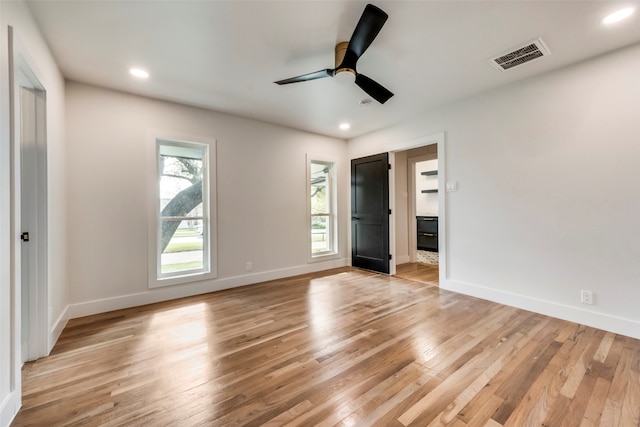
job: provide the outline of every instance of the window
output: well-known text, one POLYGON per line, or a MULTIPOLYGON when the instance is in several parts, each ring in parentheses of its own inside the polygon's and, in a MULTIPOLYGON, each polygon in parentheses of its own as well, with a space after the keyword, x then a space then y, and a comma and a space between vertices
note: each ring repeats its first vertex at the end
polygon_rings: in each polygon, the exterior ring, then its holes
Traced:
POLYGON ((329 161, 313 160, 308 161, 308 175, 310 196, 309 203, 310 225, 311 257, 314 258, 321 256, 330 255, 335 255, 336 229, 335 198, 335 180, 334 163, 329 161))
POLYGON ((207 278, 215 276, 211 238, 213 234, 210 210, 211 195, 209 178, 211 174, 209 158, 210 150, 209 144, 171 140, 156 139, 156 178, 157 188, 154 211, 156 219, 155 224, 153 248, 154 255, 154 276, 156 280, 152 280, 151 286, 162 286, 207 278))

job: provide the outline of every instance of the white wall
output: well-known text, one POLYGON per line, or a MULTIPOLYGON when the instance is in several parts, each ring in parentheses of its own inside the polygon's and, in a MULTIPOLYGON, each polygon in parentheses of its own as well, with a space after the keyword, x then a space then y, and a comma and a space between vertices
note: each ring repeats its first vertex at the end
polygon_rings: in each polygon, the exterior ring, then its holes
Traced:
POLYGON ((347 264, 346 225, 349 209, 348 190, 349 174, 345 141, 306 133, 256 121, 108 90, 73 82, 67 82, 68 167, 67 171, 69 232, 68 241, 70 313, 71 317, 210 291, 347 264), (154 182, 147 179, 154 154, 153 142, 147 134, 152 129, 217 140, 218 280, 148 290, 147 255, 148 204, 153 195, 154 182), (306 152, 338 160, 339 218, 339 258, 329 262, 308 263, 309 242, 306 209, 308 194, 306 179, 306 152), (252 261, 253 271, 246 272, 246 261, 252 261))
POLYGON ((592 60, 424 113, 400 125, 349 141, 349 157, 354 158, 387 150, 393 145, 442 131, 446 132, 446 181, 459 181, 459 192, 446 194, 447 275, 442 287, 607 329, 640 338, 640 277, 638 266, 640 255, 640 147, 638 143, 640 100, 640 46, 636 45, 592 60), (580 305, 579 298, 581 288, 595 292, 595 306, 580 305))
POLYGON ((422 190, 433 189, 438 189, 438 176, 436 175, 430 176, 422 175, 421 172, 438 170, 438 159, 428 160, 416 163, 415 168, 415 178, 416 186, 415 190, 416 206, 416 211, 414 214, 418 216, 438 216, 438 193, 422 193, 422 190))
MULTIPOLYGON (((64 322, 64 312, 66 305, 66 227, 66 203, 64 174, 65 164, 64 127, 64 81, 24 2, 0 2, 0 92, 1 96, 0 123, 0 319, 0 426, 6 426, 14 415, 20 403, 20 358, 11 341, 11 330, 18 327, 20 315, 20 304, 15 303, 20 294, 17 288, 12 301, 10 268, 13 263, 18 262, 19 250, 13 259, 9 248, 12 242, 20 249, 18 237, 10 231, 10 220, 12 213, 16 220, 16 229, 19 230, 19 203, 12 212, 10 204, 10 123, 8 26, 12 26, 22 54, 28 58, 31 67, 47 91, 47 125, 48 171, 47 175, 49 202, 48 227, 48 239, 49 265, 48 269, 49 321, 48 340, 51 346, 64 322)), ((14 333, 18 344, 20 335, 19 329, 14 329, 14 333)))

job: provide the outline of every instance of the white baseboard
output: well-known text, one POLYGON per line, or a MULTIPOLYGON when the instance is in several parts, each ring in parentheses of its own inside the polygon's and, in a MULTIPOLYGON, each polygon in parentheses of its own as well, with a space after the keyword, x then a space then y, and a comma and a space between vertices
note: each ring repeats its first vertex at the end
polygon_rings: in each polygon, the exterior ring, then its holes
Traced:
POLYGON ((0 403, 0 427, 9 427, 11 423, 17 414, 21 406, 21 390, 14 390, 7 395, 0 403))
POLYGON ((491 301, 554 317, 638 339, 640 339, 640 322, 633 320, 571 306, 534 298, 518 294, 472 284, 447 279, 440 282, 440 288, 459 293, 472 296, 491 301))
POLYGON ((69 319, 69 306, 67 306, 50 329, 49 333, 49 337, 47 353, 48 354, 50 353, 61 334, 69 319))
POLYGON ((160 288, 154 288, 144 292, 105 299, 84 302, 69 305, 66 310, 67 320, 80 317, 149 304, 227 289, 278 279, 341 267, 350 266, 350 259, 342 258, 281 269, 238 276, 198 282, 182 285, 177 285, 160 288))

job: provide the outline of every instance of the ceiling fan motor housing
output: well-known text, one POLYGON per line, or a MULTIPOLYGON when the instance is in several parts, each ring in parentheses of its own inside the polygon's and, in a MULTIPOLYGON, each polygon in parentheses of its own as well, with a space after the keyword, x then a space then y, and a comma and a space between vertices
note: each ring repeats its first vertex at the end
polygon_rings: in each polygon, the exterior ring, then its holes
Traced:
POLYGON ((339 43, 335 47, 335 75, 344 72, 349 72, 354 75, 357 73, 354 69, 347 67, 339 68, 342 63, 350 41, 344 41, 339 43))

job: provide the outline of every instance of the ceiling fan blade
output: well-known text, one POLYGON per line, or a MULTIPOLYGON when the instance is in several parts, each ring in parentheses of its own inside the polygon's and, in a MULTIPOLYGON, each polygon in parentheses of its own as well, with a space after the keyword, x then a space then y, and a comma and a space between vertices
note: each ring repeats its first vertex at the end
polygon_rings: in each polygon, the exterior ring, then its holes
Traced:
POLYGON ((326 69, 286 79, 274 82, 279 85, 294 83, 317 79, 328 77, 333 77, 335 69, 326 69))
POLYGON ((351 37, 343 63, 345 65, 352 60, 354 64, 348 64, 354 66, 359 57, 364 53, 376 37, 386 21, 388 17, 387 13, 372 4, 368 4, 365 8, 361 17, 351 37))
POLYGON ((383 104, 394 95, 394 94, 384 87, 370 78, 362 74, 357 74, 356 77, 355 82, 360 88, 377 101, 382 104, 383 104))

